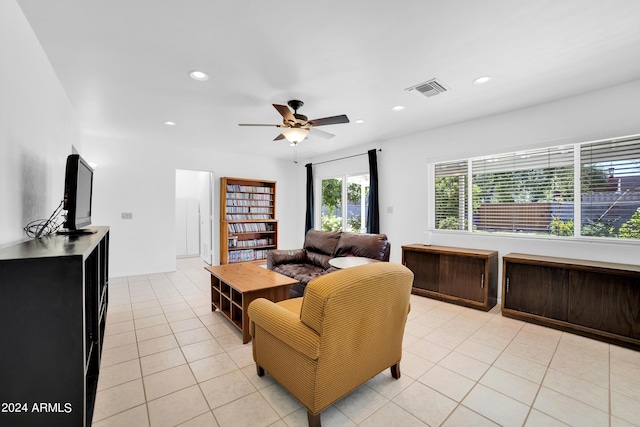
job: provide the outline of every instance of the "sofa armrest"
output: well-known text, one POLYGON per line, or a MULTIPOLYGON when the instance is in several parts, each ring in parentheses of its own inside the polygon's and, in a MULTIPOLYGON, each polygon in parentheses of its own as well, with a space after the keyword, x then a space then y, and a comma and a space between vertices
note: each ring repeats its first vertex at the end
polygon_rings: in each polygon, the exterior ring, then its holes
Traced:
POLYGON ((320 338, 316 332, 301 322, 299 315, 279 306, 271 301, 263 298, 259 298, 250 303, 248 310, 248 315, 250 319, 250 330, 252 337, 255 337, 255 329, 256 325, 263 329, 293 349, 313 360, 317 359, 319 355, 319 348, 320 338))
POLYGON ((269 270, 273 270, 273 267, 281 264, 300 263, 305 263, 307 260, 306 250, 302 249, 296 249, 294 250, 271 250, 267 252, 267 267, 269 270))

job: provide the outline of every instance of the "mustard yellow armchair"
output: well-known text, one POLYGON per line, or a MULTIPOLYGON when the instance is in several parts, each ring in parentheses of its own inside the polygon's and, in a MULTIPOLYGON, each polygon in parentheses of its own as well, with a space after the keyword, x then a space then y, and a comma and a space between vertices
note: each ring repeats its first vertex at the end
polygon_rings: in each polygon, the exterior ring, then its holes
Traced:
POLYGON ((320 412, 387 368, 391 368, 392 377, 399 378, 403 335, 408 312, 414 273, 400 264, 382 262, 342 270, 319 277, 309 282, 302 297, 274 303, 265 299, 256 299, 248 308, 254 360, 260 377, 267 372, 307 408, 309 426, 320 426, 320 412))

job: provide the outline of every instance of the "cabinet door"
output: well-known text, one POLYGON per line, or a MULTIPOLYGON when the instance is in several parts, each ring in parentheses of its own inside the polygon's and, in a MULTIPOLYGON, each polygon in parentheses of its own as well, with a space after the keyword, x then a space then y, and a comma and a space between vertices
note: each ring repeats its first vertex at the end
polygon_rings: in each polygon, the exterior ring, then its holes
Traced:
POLYGON ((466 299, 481 302, 485 302, 485 282, 487 278, 484 277, 485 267, 485 260, 477 258, 448 255, 441 255, 440 262, 439 286, 440 292, 444 294, 466 299))
POLYGON ((568 296, 568 270, 556 267, 505 262, 505 279, 504 308, 533 314, 549 318, 566 321, 567 317, 568 296))
POLYGON ((569 274, 569 322, 588 327, 640 340, 640 277, 629 276, 574 270, 569 274))
POLYGON ((412 287, 436 292, 439 291, 438 281, 439 271, 439 261, 440 255, 436 254, 406 250, 403 253, 403 258, 405 266, 411 270, 414 274, 414 283, 412 287))

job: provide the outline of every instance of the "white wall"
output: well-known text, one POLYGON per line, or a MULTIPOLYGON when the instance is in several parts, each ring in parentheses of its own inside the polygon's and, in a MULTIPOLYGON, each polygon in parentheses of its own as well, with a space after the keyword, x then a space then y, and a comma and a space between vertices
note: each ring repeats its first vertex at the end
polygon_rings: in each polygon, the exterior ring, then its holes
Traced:
MULTIPOLYGON (((640 133, 640 80, 627 84, 551 103, 445 127, 393 140, 371 144, 311 160, 315 162, 364 152, 372 148, 383 148, 378 155, 378 164, 380 179, 381 232, 388 234, 392 245, 391 261, 401 262, 401 245, 423 242, 431 213, 428 209, 429 188, 427 182, 427 166, 435 161, 454 160, 477 155, 512 151, 520 148, 558 144, 564 142, 572 143, 640 133), (393 213, 387 213, 387 207, 393 207, 393 213)), ((432 238, 432 244, 498 250, 500 256, 516 252, 634 264, 640 263, 640 242, 601 243, 585 240, 486 236, 477 234, 434 231, 432 238)), ((304 167, 299 172, 301 191, 304 195, 304 167)), ((351 162, 358 169, 357 160, 345 160, 340 163, 351 162)))
POLYGON ((0 247, 27 239, 23 227, 32 220, 48 218, 62 200, 64 189, 64 177, 66 156, 72 152, 72 144, 81 149, 80 128, 74 112, 47 58, 18 5, 13 1, 2 0, 0 4, 0 57, 3 61, 0 70, 0 247))
MULTIPOLYGON (((304 208, 301 215, 298 205, 304 205, 304 199, 299 199, 296 171, 295 165, 291 162, 269 160, 262 157, 240 156, 219 151, 183 148, 177 143, 171 146, 159 146, 151 142, 107 140, 99 137, 85 136, 85 158, 98 164, 94 174, 93 223, 97 225, 109 225, 111 229, 111 240, 110 275, 114 277, 159 272, 174 271, 176 266, 174 225, 175 221, 175 181, 176 169, 195 170, 210 170, 215 172, 214 193, 214 227, 219 225, 219 178, 225 176, 277 180, 276 216, 281 226, 279 233, 279 246, 292 248, 299 240, 295 234, 296 227, 302 233, 304 226, 304 208), (121 220, 121 212, 133 212, 133 220, 121 220)), ((219 254, 219 240, 214 242, 214 253, 219 254)), ((213 264, 219 263, 219 258, 213 264)))

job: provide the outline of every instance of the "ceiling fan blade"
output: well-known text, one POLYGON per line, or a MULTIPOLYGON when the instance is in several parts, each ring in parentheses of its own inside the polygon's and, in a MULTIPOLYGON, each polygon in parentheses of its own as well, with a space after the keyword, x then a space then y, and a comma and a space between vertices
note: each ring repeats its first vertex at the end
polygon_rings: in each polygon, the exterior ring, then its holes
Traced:
POLYGON ((275 141, 285 139, 285 136, 283 134, 279 134, 274 140, 275 141))
POLYGON ((278 111, 282 116, 286 124, 287 123, 296 123, 296 120, 291 111, 287 106, 275 104, 272 104, 278 111))
POLYGON ((329 125, 334 124, 349 123, 349 118, 345 115, 339 115, 335 116, 317 119, 311 120, 307 123, 312 126, 318 126, 329 125))
POLYGON ((330 139, 334 137, 335 135, 312 127, 310 128, 309 129, 309 133, 315 136, 317 136, 324 139, 330 139))
POLYGON ((282 127, 282 125, 276 124, 237 124, 240 126, 260 126, 277 127, 282 127))

